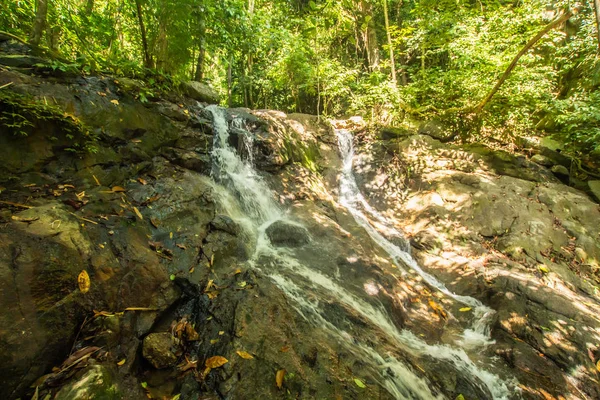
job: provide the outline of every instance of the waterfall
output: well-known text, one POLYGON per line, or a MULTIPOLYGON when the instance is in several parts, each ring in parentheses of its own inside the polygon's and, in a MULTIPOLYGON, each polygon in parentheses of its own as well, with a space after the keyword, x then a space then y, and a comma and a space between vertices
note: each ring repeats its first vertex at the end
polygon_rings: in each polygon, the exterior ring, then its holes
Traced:
POLYGON ((459 295, 452 292, 441 282, 432 275, 424 271, 410 255, 410 246, 399 246, 386 239, 371 223, 365 213, 374 218, 396 237, 402 237, 401 233, 396 230, 383 216, 369 205, 359 189, 353 171, 353 159, 354 155, 353 138, 351 132, 346 129, 336 129, 343 165, 340 181, 340 202, 353 216, 356 222, 365 229, 374 241, 394 260, 398 267, 406 266, 418 273, 430 286, 458 302, 471 307, 474 315, 472 328, 465 330, 461 343, 466 347, 474 347, 491 344, 489 323, 494 314, 493 310, 472 297, 459 295))
MULTIPOLYGON (((470 384, 497 399, 508 399, 511 393, 507 385, 497 376, 477 366, 462 348, 455 348, 442 344, 430 345, 409 331, 397 329, 383 305, 375 305, 344 287, 343 278, 328 276, 322 272, 322 265, 318 262, 301 261, 296 251, 322 251, 316 242, 310 250, 293 250, 272 246, 266 234, 267 227, 274 222, 280 220, 294 223, 275 201, 271 190, 253 167, 250 160, 244 161, 229 143, 230 131, 224 110, 216 106, 208 106, 214 120, 213 178, 222 184, 230 194, 226 196, 226 201, 236 198, 245 215, 232 217, 242 218, 256 239, 255 251, 249 263, 251 267, 263 273, 288 297, 295 310, 316 329, 325 332, 328 338, 334 340, 365 363, 373 378, 397 399, 441 400, 446 398, 435 383, 409 363, 399 359, 398 354, 406 354, 418 359, 430 359, 450 365, 470 384), (381 337, 382 343, 374 343, 366 337, 354 336, 331 321, 325 310, 325 304, 338 303, 343 309, 367 322, 370 336, 381 337)), ((472 306, 477 312, 479 322, 485 321, 492 311, 473 298, 453 294, 440 282, 420 269, 410 256, 407 246, 394 245, 376 230, 369 222, 362 210, 383 224, 388 223, 377 211, 371 208, 358 189, 352 173, 352 137, 349 131, 338 131, 339 144, 344 160, 340 192, 340 203, 350 211, 359 225, 365 228, 375 242, 385 250, 396 263, 401 262, 420 273, 429 284, 457 301, 472 306)), ((389 231, 400 238, 401 234, 390 227, 389 231)), ((243 143, 249 147, 253 141, 248 140, 243 143)), ((485 333, 486 328, 472 328, 485 333)))

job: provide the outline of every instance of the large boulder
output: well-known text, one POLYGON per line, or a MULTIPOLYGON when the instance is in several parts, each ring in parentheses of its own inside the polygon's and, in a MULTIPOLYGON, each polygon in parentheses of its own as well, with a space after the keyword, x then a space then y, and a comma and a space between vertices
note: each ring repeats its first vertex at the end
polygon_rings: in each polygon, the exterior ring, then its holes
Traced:
POLYGON ((174 366, 178 359, 174 349, 175 345, 172 339, 171 333, 166 332, 161 333, 151 333, 143 340, 143 355, 145 359, 158 369, 168 368, 174 366))
POLYGON ((600 180, 594 180, 592 181, 588 181, 588 185, 591 192, 596 201, 600 202, 600 180))
POLYGON ((270 225, 266 230, 267 235, 273 245, 279 247, 299 247, 309 243, 309 235, 307 229, 300 225, 280 220, 278 220, 270 225))
POLYGON ((220 97, 218 93, 208 85, 195 81, 189 81, 183 84, 183 89, 186 94, 190 97, 201 102, 212 104, 220 104, 220 97))

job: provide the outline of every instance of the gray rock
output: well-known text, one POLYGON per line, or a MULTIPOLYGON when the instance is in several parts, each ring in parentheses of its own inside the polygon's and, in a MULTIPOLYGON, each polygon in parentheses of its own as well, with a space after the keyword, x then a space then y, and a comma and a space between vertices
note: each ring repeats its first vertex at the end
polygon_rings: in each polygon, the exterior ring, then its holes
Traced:
POLYGON ((568 177, 570 174, 569 170, 564 166, 562 165, 556 165, 552 167, 551 170, 555 175, 559 176, 568 177))
POLYGON ((532 161, 540 165, 549 167, 554 165, 555 163, 549 158, 543 155, 539 154, 535 154, 535 155, 531 157, 531 161, 532 161))
POLYGON ((212 104, 217 104, 221 101, 218 93, 208 85, 195 81, 189 81, 183 84, 183 89, 186 94, 190 97, 201 102, 212 104))
POLYGON ((153 333, 148 335, 143 342, 143 355, 146 360, 152 364, 155 368, 160 369, 168 368, 174 366, 178 358, 173 351, 174 344, 170 333, 166 332, 161 333, 153 333))
POLYGON ((588 181, 588 185, 591 192, 596 201, 600 202, 600 180, 594 180, 592 181, 588 181))
POLYGON ((220 214, 216 216, 210 224, 213 229, 222 231, 230 234, 235 236, 240 233, 240 226, 234 221, 229 216, 220 214))
POLYGON ((436 120, 430 120, 432 121, 427 121, 423 123, 419 126, 418 133, 423 135, 427 135, 442 142, 447 142, 453 137, 452 133, 445 130, 441 122, 436 120))
POLYGON ((179 121, 186 121, 190 118, 189 115, 184 112, 184 109, 175 104, 171 103, 164 102, 157 105, 157 111, 161 114, 171 119, 179 121))
POLYGON ((192 151, 169 147, 163 150, 163 156, 173 163, 189 170, 202 173, 209 173, 211 166, 211 161, 210 156, 192 151))
POLYGON ((299 247, 309 243, 309 237, 308 230, 302 226, 285 221, 279 220, 270 225, 266 230, 266 233, 273 245, 280 247, 299 247))

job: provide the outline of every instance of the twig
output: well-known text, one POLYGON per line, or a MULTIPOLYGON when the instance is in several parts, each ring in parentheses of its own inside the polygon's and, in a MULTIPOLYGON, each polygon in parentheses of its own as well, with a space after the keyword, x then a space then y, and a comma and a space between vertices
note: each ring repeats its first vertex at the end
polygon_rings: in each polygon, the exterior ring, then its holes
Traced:
POLYGON ((98 222, 92 220, 79 216, 72 212, 69 212, 69 213, 77 218, 82 220, 93 224, 98 225, 98 222))
POLYGON ((10 82, 4 85, 0 86, 0 89, 3 89, 12 85, 14 82, 10 82))
POLYGON ((0 204, 4 204, 16 207, 30 209, 35 207, 33 206, 26 205, 24 204, 16 203, 8 201, 0 201, 0 204))

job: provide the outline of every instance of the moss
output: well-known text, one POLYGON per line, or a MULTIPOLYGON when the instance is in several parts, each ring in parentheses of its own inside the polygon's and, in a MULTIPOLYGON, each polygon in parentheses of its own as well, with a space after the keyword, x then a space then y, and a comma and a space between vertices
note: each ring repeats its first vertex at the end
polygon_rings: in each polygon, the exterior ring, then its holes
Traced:
MULTIPOLYGON (((71 151, 84 151, 93 152, 97 151, 96 143, 97 137, 91 133, 90 129, 80 121, 77 117, 63 112, 59 107, 48 104, 44 101, 39 100, 33 97, 19 94, 9 91, 0 91, 0 127, 15 136, 28 136, 34 132, 39 125, 51 123, 57 127, 56 131, 64 133, 67 139, 72 143, 72 147, 68 147, 64 150, 71 151)), ((52 137, 50 139, 56 140, 56 138, 52 137)))

